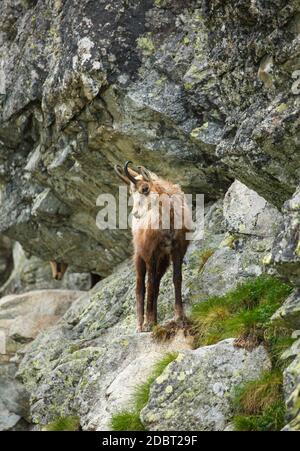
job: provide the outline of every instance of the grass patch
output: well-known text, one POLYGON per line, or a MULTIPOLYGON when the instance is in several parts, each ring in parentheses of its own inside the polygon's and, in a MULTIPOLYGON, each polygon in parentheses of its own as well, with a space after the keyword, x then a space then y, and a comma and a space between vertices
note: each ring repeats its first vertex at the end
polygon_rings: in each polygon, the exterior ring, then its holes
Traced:
POLYGON ((80 421, 78 417, 74 417, 70 416, 68 417, 62 417, 58 418, 52 422, 45 426, 44 431, 79 431, 80 429, 80 421))
POLYGON ((260 344, 264 345, 268 350, 272 363, 272 370, 263 374, 258 380, 251 381, 238 388, 234 400, 234 415, 233 422, 236 431, 280 431, 285 423, 285 407, 283 391, 283 370, 288 363, 280 359, 282 353, 292 345, 291 330, 271 321, 271 318, 292 291, 291 287, 275 278, 267 276, 262 276, 240 285, 234 290, 223 296, 210 297, 207 301, 194 305, 192 312, 192 319, 195 331, 195 347, 214 344, 226 338, 236 338, 235 345, 251 350, 260 344))
POLYGON ((114 415, 111 420, 111 429, 114 431, 145 431, 145 429, 140 419, 139 412, 135 411, 124 411, 114 415))
POLYGON ((285 414, 286 410, 283 402, 279 402, 281 403, 275 404, 260 415, 256 416, 250 416, 244 415, 236 416, 233 421, 234 426, 236 431, 246 432, 249 431, 256 431, 260 432, 269 431, 281 431, 285 424, 285 414))
POLYGON ((244 345, 244 347, 253 347, 262 342, 272 341, 273 336, 270 331, 274 329, 270 322, 272 316, 291 292, 292 288, 288 285, 274 278, 266 276, 262 276, 243 284, 239 285, 236 289, 223 296, 217 296, 209 298, 206 302, 202 302, 194 305, 192 311, 191 318, 194 324, 195 334, 195 347, 214 344, 224 339, 235 337, 237 338, 237 345, 244 345))
POLYGON ((233 423, 236 431, 280 431, 285 424, 285 415, 286 411, 283 393, 283 378, 281 370, 277 369, 263 374, 260 379, 248 382, 237 390, 236 396, 234 401, 235 411, 235 415, 233 419, 233 423))
POLYGON ((239 413, 244 413, 250 415, 256 415, 271 407, 281 401, 282 397, 282 391, 283 379, 281 371, 277 370, 274 370, 263 373, 260 379, 249 382, 237 390, 235 401, 239 413))
POLYGON ((149 400, 150 390, 151 386, 154 382, 163 372, 168 365, 178 357, 178 353, 168 353, 166 356, 156 363, 152 372, 148 378, 147 381, 137 386, 135 389, 132 401, 132 406, 130 410, 126 410, 113 415, 111 422, 111 429, 114 431, 144 431, 145 429, 140 419, 140 412, 145 407, 149 400))

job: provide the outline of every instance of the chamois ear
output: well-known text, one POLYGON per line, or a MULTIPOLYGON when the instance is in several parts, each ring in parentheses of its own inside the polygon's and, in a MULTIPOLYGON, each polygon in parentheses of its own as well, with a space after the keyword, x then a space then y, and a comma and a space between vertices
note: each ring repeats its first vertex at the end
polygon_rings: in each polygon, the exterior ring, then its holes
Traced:
POLYGON ((152 178, 150 173, 146 168, 142 166, 138 166, 138 168, 145 181, 150 182, 152 182, 152 178))
POLYGON ((128 185, 130 185, 130 181, 129 180, 125 175, 123 169, 120 165, 116 165, 115 164, 114 169, 119 178, 123 181, 128 185))

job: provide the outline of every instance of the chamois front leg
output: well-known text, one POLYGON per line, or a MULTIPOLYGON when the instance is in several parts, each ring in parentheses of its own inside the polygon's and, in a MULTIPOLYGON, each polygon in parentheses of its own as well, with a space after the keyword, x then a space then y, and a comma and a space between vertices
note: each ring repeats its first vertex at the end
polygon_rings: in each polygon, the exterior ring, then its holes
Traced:
POLYGON ((155 298, 157 290, 156 283, 157 285, 157 277, 156 264, 153 259, 147 267, 148 278, 147 283, 147 304, 146 317, 146 321, 143 328, 144 331, 151 331, 152 327, 157 323, 157 313, 155 309, 155 298))
POLYGON ((185 317, 182 299, 182 266, 183 260, 181 256, 179 255, 174 254, 172 255, 173 265, 173 282, 175 290, 175 321, 178 322, 183 322, 185 321, 185 317))
POLYGON ((136 272, 136 299, 137 321, 137 332, 143 332, 144 314, 145 287, 146 265, 144 261, 141 257, 137 256, 135 260, 136 272))

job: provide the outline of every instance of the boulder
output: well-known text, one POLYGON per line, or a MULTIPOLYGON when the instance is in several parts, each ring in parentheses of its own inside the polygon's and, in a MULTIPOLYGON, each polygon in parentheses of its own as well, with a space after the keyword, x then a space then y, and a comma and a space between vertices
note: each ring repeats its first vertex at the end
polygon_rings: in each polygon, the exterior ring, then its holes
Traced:
POLYGON ((62 280, 58 281, 53 278, 49 261, 44 261, 34 256, 27 256, 19 243, 14 243, 13 248, 12 263, 13 263, 9 277, 5 283, 0 288, 0 296, 4 296, 10 294, 17 294, 35 290, 54 289, 81 290, 83 291, 91 288, 91 280, 92 278, 90 273, 77 273, 72 270, 72 268, 68 268, 62 280))
MULTIPOLYGON (((90 411, 88 417, 89 420, 88 429, 95 430, 111 430, 111 419, 113 415, 123 410, 131 409, 133 396, 137 386, 145 382, 153 370, 154 365, 168 353, 171 352, 189 349, 191 345, 191 341, 182 334, 177 335, 175 339, 164 343, 157 343, 151 339, 150 334, 145 334, 139 338, 128 337, 127 341, 133 341, 134 346, 128 344, 124 362, 119 361, 120 367, 112 379, 110 374, 105 374, 106 384, 108 385, 103 385, 101 391, 99 384, 96 391, 97 395, 97 403, 95 403, 93 411, 90 411), (110 378, 111 384, 107 383, 110 378)), ((114 357, 107 353, 107 358, 110 360, 114 357)), ((126 347, 126 339, 124 345, 126 347)), ((80 400, 79 392, 78 396, 80 400)))
POLYGON ((282 216, 278 210, 255 192, 237 180, 236 180, 227 192, 224 199, 224 217, 226 221, 228 232, 265 237, 274 236, 278 229, 279 225, 282 220, 282 216))
POLYGON ((154 431, 224 431, 230 422, 233 414, 232 401, 236 390, 239 385, 259 377, 263 371, 270 369, 271 363, 266 350, 261 346, 250 352, 243 349, 234 347, 234 339, 229 339, 212 346, 203 347, 196 350, 183 353, 172 363, 166 369, 151 387, 149 402, 141 413, 141 419, 147 430, 154 431))
POLYGON ((293 361, 284 372, 284 390, 285 396, 288 412, 287 419, 288 423, 284 430, 289 431, 300 431, 300 356, 299 341, 298 343, 297 356, 293 355, 294 359, 293 361))
POLYGON ((205 231, 203 243, 197 250, 200 261, 203 255, 209 256, 207 263, 200 270, 198 279, 194 283, 198 290, 198 297, 205 299, 209 296, 224 294, 241 282, 245 282, 251 278, 261 275, 263 271, 265 259, 269 258, 272 249, 273 243, 282 221, 282 214, 264 199, 240 182, 236 180, 230 187, 225 196, 223 202, 215 204, 206 212, 205 221, 205 231), (213 219, 211 224, 211 214, 213 219))
POLYGON ((12 364, 0 364, 0 431, 17 430, 19 425, 21 425, 23 431, 26 426, 26 418, 28 421, 29 415, 29 395, 21 384, 15 380, 16 365, 12 364))
POLYGON ((59 320, 72 304, 76 300, 84 293, 79 291, 57 290, 42 290, 19 295, 9 295, 0 299, 0 330, 2 338, 2 342, 6 341, 6 352, 3 354, 12 354, 18 345, 30 342, 41 332, 53 325, 59 320))
POLYGON ((298 289, 293 291, 293 292, 284 303, 273 316, 272 319, 274 321, 279 321, 285 324, 286 326, 296 330, 300 330, 300 290, 298 289))
POLYGON ((286 202, 283 209, 284 219, 281 225, 281 227, 274 243, 270 260, 270 263, 282 277, 289 280, 298 287, 300 287, 300 188, 299 186, 292 198, 286 202))

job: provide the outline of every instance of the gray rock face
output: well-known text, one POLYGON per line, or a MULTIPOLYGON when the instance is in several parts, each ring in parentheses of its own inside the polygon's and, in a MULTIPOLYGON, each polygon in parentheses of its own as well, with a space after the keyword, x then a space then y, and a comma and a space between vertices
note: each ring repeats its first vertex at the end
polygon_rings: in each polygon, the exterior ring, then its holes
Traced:
POLYGON ((292 199, 285 204, 284 209, 284 220, 282 224, 280 232, 277 237, 273 247, 272 254, 271 263, 282 276, 291 280, 295 285, 300 286, 300 187, 298 187, 292 199))
POLYGON ((12 249, 12 245, 9 239, 5 237, 0 235, 0 287, 7 280, 12 270, 13 266, 12 249))
POLYGON ((204 299, 208 296, 224 294, 229 290, 235 287, 237 283, 246 281, 250 278, 260 276, 263 271, 264 260, 269 258, 273 243, 282 221, 282 216, 278 210, 240 182, 235 181, 228 190, 222 204, 218 208, 218 203, 213 206, 206 216, 205 237, 201 249, 198 248, 199 259, 210 250, 211 256, 200 270, 199 278, 194 283, 197 296, 204 299), (215 220, 210 224, 210 214, 215 220))
MULTIPOLYGON (((113 413, 128 407, 129 401, 134 391, 135 385, 147 377, 155 361, 166 351, 186 349, 190 346, 190 341, 181 337, 166 346, 154 343, 149 334, 136 335, 135 330, 136 325, 135 306, 135 279, 131 262, 125 262, 110 276, 101 281, 95 288, 75 302, 56 326, 45 334, 41 335, 29 346, 20 365, 19 374, 31 395, 31 414, 34 423, 44 424, 58 417, 75 414, 80 416, 82 428, 89 430, 107 430, 113 413)), ((192 242, 186 257, 183 276, 184 282, 183 293, 187 312, 192 303, 204 300, 211 294, 221 294, 236 286, 237 283, 261 273, 260 260, 269 252, 270 238, 259 238, 253 244, 250 235, 244 238, 227 235, 224 227, 223 206, 222 202, 218 202, 207 209, 205 220, 206 231, 204 240, 192 242), (207 253, 208 248, 212 251, 212 255, 207 253)), ((172 270, 163 277, 158 303, 159 319, 161 323, 172 318, 174 301, 172 281, 172 270)))
POLYGON ((275 314, 272 319, 275 321, 279 321, 282 322, 289 327, 296 330, 300 330, 300 290, 295 290, 288 298, 279 310, 275 314))
POLYGON ((19 243, 15 243, 13 247, 13 266, 9 277, 5 283, 0 288, 0 296, 4 296, 10 294, 16 294, 36 290, 53 289, 82 290, 84 291, 90 289, 92 280, 91 274, 87 273, 77 273, 72 271, 72 268, 69 268, 61 281, 54 280, 52 274, 49 262, 43 261, 37 257, 33 256, 27 257, 19 243))
POLYGON ((288 409, 288 413, 287 417, 288 423, 284 430, 287 431, 300 431, 300 338, 300 307, 299 309, 300 295, 299 290, 295 290, 273 317, 272 319, 278 323, 283 323, 295 330, 293 337, 297 338, 291 348, 286 351, 282 356, 282 359, 292 362, 291 363, 284 372, 284 391, 286 403, 288 409))
POLYGON ((63 290, 41 290, 19 295, 9 295, 0 299, 0 335, 3 342, 4 339, 4 349, 0 351, 0 357, 11 356, 23 345, 33 340, 41 332, 54 325, 64 314, 76 299, 85 293, 79 291, 63 290))
POLYGON ((142 411, 141 416, 142 421, 148 430, 161 431, 224 431, 230 420, 233 412, 231 402, 234 395, 234 391, 238 385, 257 378, 272 365, 265 349, 260 347, 251 352, 234 347, 234 340, 229 339, 212 346, 205 347, 179 355, 176 361, 170 364, 160 377, 154 383, 151 388, 149 403, 142 411))
POLYGON ((300 364, 299 343, 298 346, 298 355, 292 357, 295 357, 293 361, 289 367, 285 370, 284 377, 284 385, 286 402, 288 409, 288 418, 289 423, 284 430, 291 431, 300 431, 300 406, 299 402, 300 398, 300 364))
POLYGON ((208 199, 215 199, 227 188, 233 175, 279 207, 292 195, 299 181, 299 132, 297 128, 300 97, 294 94, 293 78, 299 51, 298 28, 299 2, 292 0, 288 5, 282 0, 267 4, 259 0, 247 1, 244 5, 204 0, 197 2, 139 0, 134 2, 105 0, 82 1, 77 6, 58 0, 28 2, 3 0, 0 6, 0 107, 1 203, 0 230, 14 239, 18 239, 26 250, 45 259, 61 260, 74 265, 77 271, 95 271, 105 276, 130 253, 128 233, 121 231, 99 231, 95 224, 97 196, 104 192, 117 193, 118 181, 112 173, 112 164, 129 159, 148 165, 161 175, 180 182, 187 192, 204 192, 208 199))
POLYGON ((29 396, 22 385, 14 379, 16 371, 16 365, 12 364, 8 365, 4 365, 0 364, 0 431, 17 430, 20 423, 22 422, 22 429, 27 426, 23 419, 28 419, 29 415, 29 396))
POLYGON ((277 231, 282 220, 282 216, 277 209, 270 204, 263 198, 254 191, 250 189, 238 181, 235 181, 227 192, 224 201, 224 217, 226 221, 228 230, 233 233, 237 233, 245 235, 251 235, 263 237, 274 236, 277 231))

